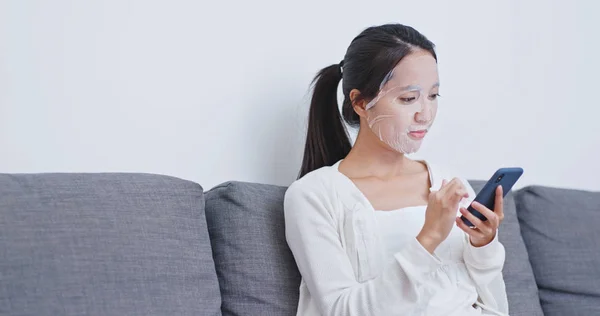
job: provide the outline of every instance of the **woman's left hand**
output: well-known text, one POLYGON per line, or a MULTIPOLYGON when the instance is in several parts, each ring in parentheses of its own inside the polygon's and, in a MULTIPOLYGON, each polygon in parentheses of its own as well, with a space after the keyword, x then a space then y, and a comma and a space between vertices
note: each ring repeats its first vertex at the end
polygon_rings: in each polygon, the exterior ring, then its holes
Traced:
POLYGON ((455 218, 457 226, 467 233, 470 237, 470 241, 473 246, 478 247, 484 246, 490 243, 495 237, 498 228, 504 217, 503 208, 503 193, 502 186, 499 185, 496 189, 494 212, 478 202, 472 202, 472 207, 478 211, 487 218, 487 221, 483 221, 472 214, 465 208, 460 208, 461 214, 467 218, 475 227, 471 228, 465 224, 460 217, 455 218))

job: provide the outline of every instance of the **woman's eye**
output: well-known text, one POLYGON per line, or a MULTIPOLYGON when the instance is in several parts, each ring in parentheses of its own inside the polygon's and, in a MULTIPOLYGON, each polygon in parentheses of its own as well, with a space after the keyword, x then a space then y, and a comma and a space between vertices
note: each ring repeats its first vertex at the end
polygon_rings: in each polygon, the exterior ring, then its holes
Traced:
POLYGON ((433 94, 428 97, 432 100, 433 100, 437 99, 440 95, 439 93, 435 93, 437 94, 433 94))
POLYGON ((414 101, 417 98, 413 97, 401 97, 400 99, 401 101, 406 103, 414 101))

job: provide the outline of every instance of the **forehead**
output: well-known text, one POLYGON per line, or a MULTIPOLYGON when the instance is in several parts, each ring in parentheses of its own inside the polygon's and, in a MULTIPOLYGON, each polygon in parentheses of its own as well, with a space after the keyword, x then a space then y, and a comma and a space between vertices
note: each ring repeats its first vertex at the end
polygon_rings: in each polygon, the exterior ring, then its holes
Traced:
POLYGON ((438 82, 438 73, 437 64, 431 53, 421 50, 412 53, 404 57, 396 66, 393 70, 387 86, 394 85, 421 85, 423 88, 428 89, 438 82))

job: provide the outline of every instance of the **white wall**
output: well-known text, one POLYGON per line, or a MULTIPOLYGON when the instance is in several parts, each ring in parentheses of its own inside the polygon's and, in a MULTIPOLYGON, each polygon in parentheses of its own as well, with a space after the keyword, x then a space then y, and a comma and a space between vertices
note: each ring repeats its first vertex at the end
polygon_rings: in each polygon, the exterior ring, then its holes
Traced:
POLYGON ((124 1, 5 0, 0 3, 0 172, 79 172, 122 171, 161 173, 196 181, 208 188, 229 179, 287 185, 294 180, 302 158, 309 83, 318 69, 341 60, 350 40, 367 26, 389 22, 400 22, 414 26, 437 44, 442 86, 438 119, 419 156, 443 162, 470 178, 487 178, 499 166, 522 166, 527 170, 518 187, 533 184, 600 190, 598 159, 600 140, 600 106, 597 100, 600 46, 597 40, 599 2, 547 1, 324 1, 311 0, 291 2, 270 0, 223 2, 136 0, 124 1))

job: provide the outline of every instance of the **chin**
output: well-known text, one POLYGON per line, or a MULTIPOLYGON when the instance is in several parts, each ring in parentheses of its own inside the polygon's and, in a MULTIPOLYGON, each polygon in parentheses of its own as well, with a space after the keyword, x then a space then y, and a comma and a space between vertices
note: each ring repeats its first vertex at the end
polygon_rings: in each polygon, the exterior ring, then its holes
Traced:
POLYGON ((402 152, 407 155, 416 153, 420 150, 422 142, 422 140, 416 141, 413 140, 411 143, 412 144, 408 144, 402 148, 401 147, 401 152, 402 152))

